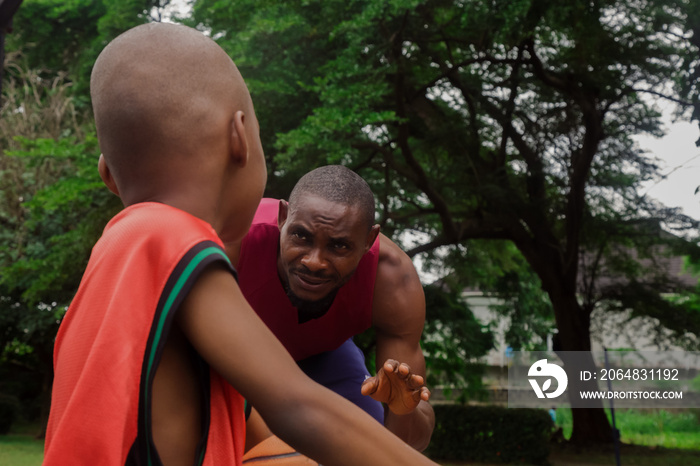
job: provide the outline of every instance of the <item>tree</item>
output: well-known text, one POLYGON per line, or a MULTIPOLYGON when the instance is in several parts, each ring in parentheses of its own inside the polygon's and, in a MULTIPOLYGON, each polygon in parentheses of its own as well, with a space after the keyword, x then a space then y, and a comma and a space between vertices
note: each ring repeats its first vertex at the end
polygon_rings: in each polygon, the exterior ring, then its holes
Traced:
MULTIPOLYGON (((663 243, 669 252, 697 253, 695 242, 665 235, 660 227, 690 231, 697 223, 648 199, 638 191, 639 183, 658 175, 655 162, 638 148, 630 136, 643 132, 660 135, 659 116, 652 99, 666 99, 677 103, 680 118, 698 117, 698 23, 700 3, 688 0, 515 0, 368 0, 271 2, 199 0, 195 2, 192 23, 207 29, 236 60, 250 86, 261 122, 273 185, 284 186, 312 166, 342 162, 363 174, 378 195, 382 227, 386 233, 406 232, 424 240, 410 249, 409 254, 427 253, 454 265, 472 239, 506 240, 515 245, 538 278, 551 303, 563 351, 590 351, 590 305, 607 296, 593 293, 581 304, 582 267, 593 277, 597 266, 628 274, 627 284, 644 288, 646 297, 659 293, 644 284, 641 262, 634 257, 652 257, 663 243), (607 259, 582 263, 585 254, 607 259)), ((574 411, 573 441, 612 441, 611 429, 602 408, 574 411)), ((666 279, 667 289, 679 289, 678 284, 666 279)))
POLYGON ((50 78, 62 72, 73 85, 73 92, 78 98, 76 103, 80 106, 89 106, 89 81, 92 65, 100 52, 108 42, 124 31, 138 24, 159 20, 162 10, 169 5, 170 0, 125 0, 117 2, 101 0, 25 0, 15 15, 13 32, 7 37, 7 47, 9 51, 22 51, 27 69, 39 70, 43 76, 50 78))
POLYGON ((53 344, 58 325, 77 287, 92 247, 109 217, 121 207, 118 199, 101 186, 95 163, 99 152, 93 130, 85 126, 86 115, 76 108, 69 94, 69 85, 61 75, 52 80, 42 79, 37 72, 26 70, 13 61, 9 68, 11 78, 6 86, 0 122, 0 143, 4 149, 0 154, 0 319, 3 323, 0 335, 0 365, 3 372, 13 374, 0 385, 0 392, 10 391, 20 396, 25 405, 30 405, 26 414, 30 417, 39 416, 45 421, 48 415, 53 361, 53 344), (35 410, 33 397, 42 398, 35 410))
POLYGON ((477 320, 461 297, 461 290, 454 292, 435 284, 424 287, 426 300, 426 321, 422 346, 426 355, 427 373, 432 385, 440 384, 447 388, 442 391, 449 396, 453 386, 460 389, 458 400, 466 402, 468 398, 486 398, 483 383, 485 365, 478 362, 493 346, 493 333, 477 320))
POLYGON ((51 389, 53 341, 60 321, 77 288, 92 247, 106 223, 121 207, 120 201, 102 186, 96 167, 99 151, 87 98, 91 65, 104 44, 119 33, 148 19, 148 12, 158 13, 157 7, 169 2, 148 0, 127 2, 26 0, 15 15, 13 33, 7 38, 8 60, 3 64, 6 68, 0 112, 0 276, 0 371, 14 375, 0 382, 0 391, 22 392, 23 402, 30 402, 24 397, 41 396, 41 406, 29 414, 47 420, 51 389))

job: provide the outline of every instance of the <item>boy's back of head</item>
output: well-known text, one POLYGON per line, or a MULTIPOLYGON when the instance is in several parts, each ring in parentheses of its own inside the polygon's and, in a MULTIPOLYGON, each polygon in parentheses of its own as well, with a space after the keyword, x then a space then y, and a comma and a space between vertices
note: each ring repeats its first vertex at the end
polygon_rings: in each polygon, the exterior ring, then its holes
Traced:
POLYGON ((242 236, 250 222, 266 182, 266 172, 258 125, 250 95, 241 75, 230 57, 212 40, 198 31, 185 26, 163 23, 151 23, 135 27, 116 38, 102 51, 94 66, 91 78, 91 93, 98 137, 102 154, 99 165, 102 178, 110 189, 119 195, 126 206, 147 201, 156 201, 177 207, 209 222, 225 241, 242 236))
MULTIPOLYGON (((183 170, 180 164, 184 158, 189 167, 207 163, 208 156, 201 156, 215 150, 223 150, 221 133, 229 129, 231 115, 238 109, 250 116, 253 112, 252 103, 243 79, 231 59, 214 41, 195 30, 184 26, 162 23, 150 23, 131 29, 115 39, 101 53, 94 66, 91 78, 91 93, 100 148, 121 193, 130 187, 151 185, 164 176, 173 184, 180 174, 192 175, 191 170, 183 170), (193 164, 192 157, 202 158, 193 164)), ((127 204, 132 202, 122 197, 127 204)))

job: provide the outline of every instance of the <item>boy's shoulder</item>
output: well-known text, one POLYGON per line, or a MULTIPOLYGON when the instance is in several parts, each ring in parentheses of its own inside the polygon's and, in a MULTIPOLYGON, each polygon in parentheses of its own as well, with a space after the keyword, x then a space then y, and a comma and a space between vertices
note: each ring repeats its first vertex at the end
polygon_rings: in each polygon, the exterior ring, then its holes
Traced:
POLYGON ((116 247, 125 250, 132 249, 141 245, 143 241, 152 242, 163 242, 173 247, 187 245, 179 243, 196 241, 206 238, 223 247, 222 243, 213 227, 208 223, 182 210, 165 204, 154 202, 145 202, 129 206, 113 217, 106 226, 95 248, 108 247, 116 247))
MULTIPOLYGON (((149 276, 161 276, 170 277, 174 280, 186 276, 195 281, 204 266, 213 262, 223 262, 236 275, 225 253, 223 243, 212 226, 206 222, 184 211, 165 204, 149 202, 136 204, 126 208, 118 214, 107 224, 101 237, 94 246, 84 274, 79 293, 93 287, 98 283, 117 281, 115 288, 126 287, 133 292, 134 281, 145 280, 150 283, 149 276), (118 279, 121 275, 129 278, 125 281, 118 279)), ((151 291, 157 294, 158 290, 151 291)))
POLYGON ((184 223, 208 225, 208 223, 178 208, 165 204, 157 202, 141 202, 127 207, 114 216, 109 222, 104 230, 106 231, 112 228, 116 225, 126 225, 130 226, 144 224, 153 228, 157 228, 174 223, 184 223))

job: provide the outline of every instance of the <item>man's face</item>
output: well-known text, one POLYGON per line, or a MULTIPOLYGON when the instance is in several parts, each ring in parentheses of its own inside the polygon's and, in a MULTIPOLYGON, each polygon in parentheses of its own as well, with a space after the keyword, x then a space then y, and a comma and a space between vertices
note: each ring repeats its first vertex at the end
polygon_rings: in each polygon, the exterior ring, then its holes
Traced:
POLYGON ((305 196, 288 209, 281 205, 279 222, 280 230, 280 250, 278 260, 278 274, 290 293, 303 302, 318 302, 334 293, 350 279, 363 255, 370 249, 378 232, 378 226, 370 230, 358 207, 328 201, 315 196, 305 196))

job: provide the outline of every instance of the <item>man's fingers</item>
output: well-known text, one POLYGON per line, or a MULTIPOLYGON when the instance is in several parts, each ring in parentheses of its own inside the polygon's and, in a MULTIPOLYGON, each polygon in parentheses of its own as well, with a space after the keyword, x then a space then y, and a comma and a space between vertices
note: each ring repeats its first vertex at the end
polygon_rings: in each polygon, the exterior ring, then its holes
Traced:
POLYGON ((422 376, 415 374, 413 374, 411 378, 411 382, 414 387, 418 388, 424 385, 424 380, 422 376))
POLYGON ((399 366, 399 362, 393 359, 387 359, 383 366, 383 368, 386 372, 391 373, 395 372, 399 366))
POLYGON ((429 401, 431 394, 428 388, 427 387, 423 387, 421 391, 420 398, 421 399, 424 401, 429 401))
POLYGON ((376 392, 378 385, 378 381, 377 377, 369 377, 362 383, 361 388, 361 395, 370 395, 376 392))
POLYGON ((401 363, 398 368, 398 373, 403 376, 407 377, 411 375, 411 371, 410 367, 406 364, 405 363, 401 363))
POLYGON ((389 373, 389 374, 393 373, 397 375, 402 377, 407 378, 411 375, 411 370, 409 365, 405 363, 399 363, 398 361, 391 359, 387 359, 383 367, 385 372, 389 373))
MULTIPOLYGON (((409 365, 393 359, 387 359, 383 366, 383 371, 380 371, 374 378, 372 386, 377 387, 372 391, 363 384, 362 389, 362 394, 372 394, 377 390, 379 382, 379 377, 386 376, 388 380, 393 380, 392 385, 399 382, 404 384, 403 390, 408 390, 411 394, 405 393, 417 403, 421 400, 425 401, 429 401, 431 394, 428 388, 424 386, 425 380, 421 375, 412 373, 409 365)), ((369 378, 365 383, 370 380, 369 378)))

